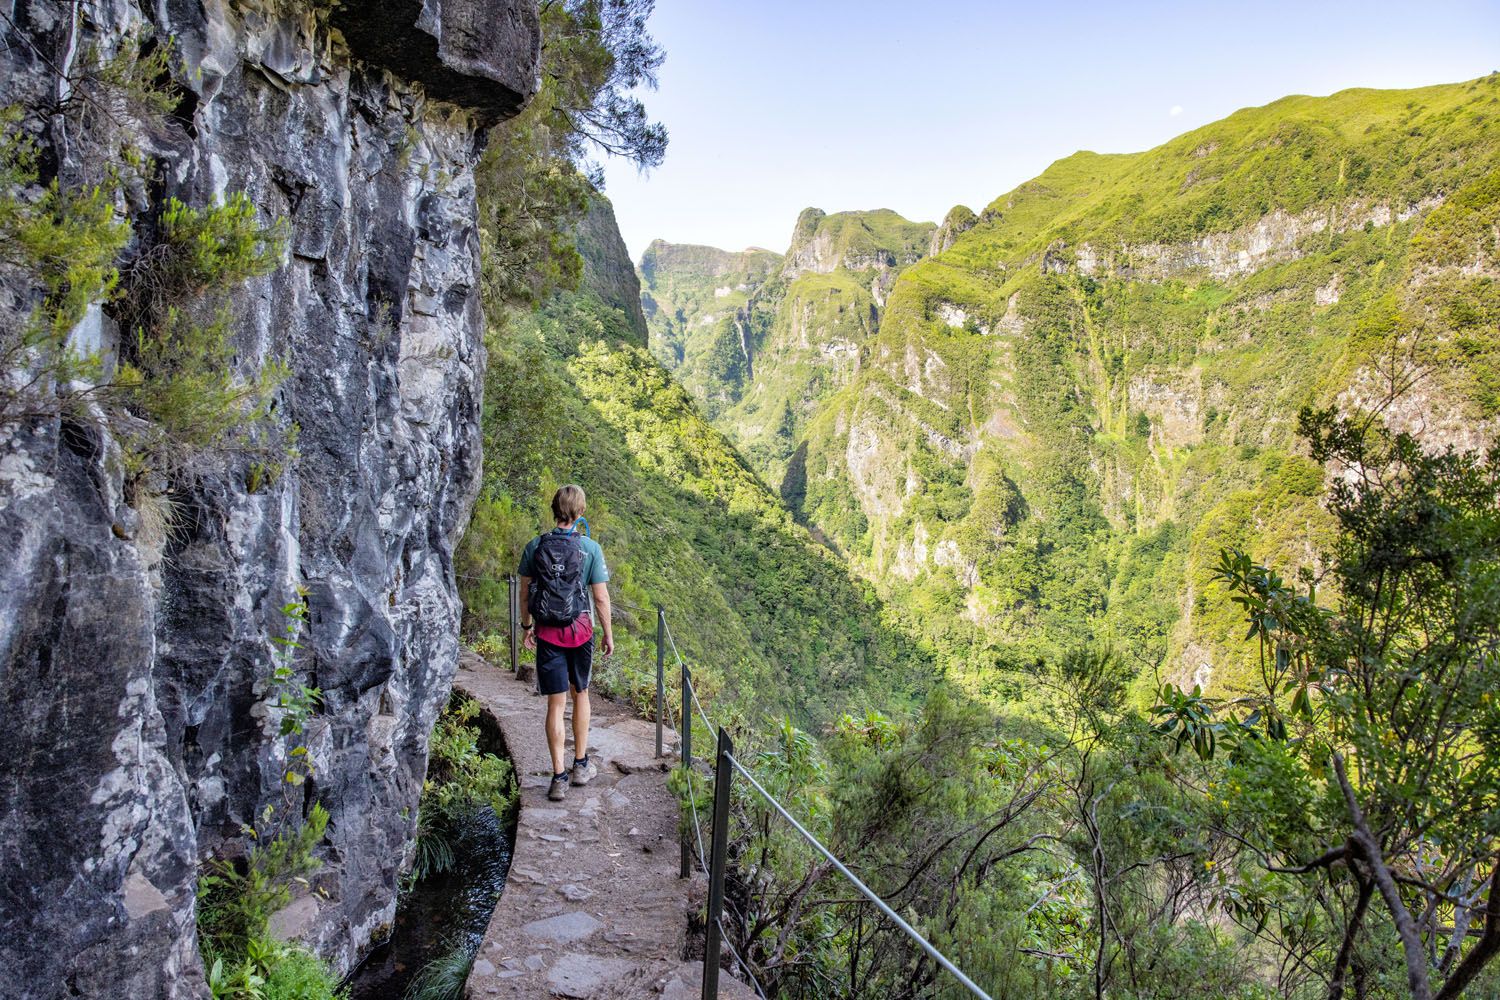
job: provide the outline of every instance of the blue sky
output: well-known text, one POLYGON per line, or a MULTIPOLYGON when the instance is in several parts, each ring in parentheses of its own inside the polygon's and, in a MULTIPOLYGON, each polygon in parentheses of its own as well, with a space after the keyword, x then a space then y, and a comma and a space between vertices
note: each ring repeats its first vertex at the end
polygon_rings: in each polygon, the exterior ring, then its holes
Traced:
POLYGON ((645 95, 649 109, 672 133, 665 165, 645 176, 624 162, 607 163, 607 187, 628 246, 636 259, 651 239, 784 250, 798 211, 810 205, 832 211, 886 207, 914 219, 937 221, 956 202, 977 209, 1076 149, 1114 152, 1140 150, 1242 108, 1294 93, 1325 94, 1355 86, 1399 88, 1470 79, 1500 68, 1500 0, 1406 2, 1319 0, 1224 3, 1091 3, 834 0, 659 0, 651 30, 668 52, 658 91, 645 95))

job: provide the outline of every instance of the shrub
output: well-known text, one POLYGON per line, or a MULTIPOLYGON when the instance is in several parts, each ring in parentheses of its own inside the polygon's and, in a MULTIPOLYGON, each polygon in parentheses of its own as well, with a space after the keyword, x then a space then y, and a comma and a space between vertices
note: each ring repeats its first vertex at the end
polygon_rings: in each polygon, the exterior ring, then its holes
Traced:
POLYGON ((450 868, 455 859, 454 847, 465 826, 483 809, 490 809, 502 819, 516 802, 516 785, 511 762, 479 750, 477 727, 473 724, 481 706, 475 700, 457 695, 438 719, 430 740, 428 769, 418 813, 416 848, 411 873, 416 880, 450 868))
POLYGON ((293 884, 302 882, 320 866, 312 852, 325 833, 329 817, 322 805, 314 805, 304 823, 294 831, 283 831, 269 842, 253 848, 242 866, 229 859, 213 859, 198 884, 198 930, 200 947, 214 1000, 330 1000, 337 997, 337 981, 324 962, 302 947, 270 938, 269 918, 290 902, 293 884))

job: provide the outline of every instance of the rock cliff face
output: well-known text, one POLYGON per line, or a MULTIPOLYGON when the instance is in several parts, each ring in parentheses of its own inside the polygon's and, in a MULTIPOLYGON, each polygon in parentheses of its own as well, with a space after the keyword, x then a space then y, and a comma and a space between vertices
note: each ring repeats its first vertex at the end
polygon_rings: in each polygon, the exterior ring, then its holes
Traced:
POLYGON ((484 127, 516 111, 532 94, 540 45, 536 9, 529 0, 315 4, 260 0, 78 5, 40 0, 15 7, 0 52, 6 94, 48 138, 43 158, 66 186, 89 167, 86 135, 59 145, 53 107, 63 73, 90 52, 106 57, 135 39, 174 40, 183 100, 165 126, 130 137, 156 163, 158 182, 132 193, 123 215, 149 219, 171 195, 198 206, 243 189, 263 220, 289 220, 288 253, 278 270, 241 288, 231 304, 240 363, 286 355, 293 371, 276 396, 277 420, 300 430, 296 454, 269 484, 241 458, 201 462, 158 503, 156 532, 125 497, 120 446, 94 423, 53 418, 0 428, 0 885, 0 997, 206 997, 193 926, 199 862, 245 850, 242 828, 271 804, 290 822, 318 801, 332 813, 315 892, 277 922, 344 969, 391 917, 426 763, 427 735, 456 669, 459 606, 450 563, 478 483, 482 351, 472 164, 484 127), (294 662, 299 682, 321 688, 324 702, 304 733, 315 776, 283 806, 285 752, 267 696, 284 606, 305 587, 308 618, 294 662))
POLYGON ((623 329, 629 333, 629 339, 640 346, 646 346, 648 335, 647 321, 643 311, 641 285, 618 227, 611 203, 602 193, 594 192, 587 211, 577 227, 575 236, 584 264, 583 285, 600 298, 607 309, 615 311, 623 320, 623 329))

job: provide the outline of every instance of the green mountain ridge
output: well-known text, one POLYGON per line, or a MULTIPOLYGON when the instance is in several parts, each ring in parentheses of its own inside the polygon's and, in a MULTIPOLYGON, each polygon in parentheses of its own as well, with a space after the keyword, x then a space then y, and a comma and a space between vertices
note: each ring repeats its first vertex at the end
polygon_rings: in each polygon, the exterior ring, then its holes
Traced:
MULTIPOLYGON (((844 556, 981 691, 1002 695, 995 666, 1020 666, 1060 646, 1092 641, 1117 644, 1139 659, 1142 684, 1158 677, 1234 691, 1250 667, 1230 611, 1211 589, 1208 571, 1221 545, 1240 544, 1279 566, 1313 566, 1328 525, 1320 502, 1327 474, 1302 454, 1293 432, 1301 406, 1377 409, 1394 429, 1419 430, 1431 447, 1482 445, 1500 429, 1496 206, 1500 201, 1500 77, 1406 91, 1347 90, 1326 98, 1290 97, 1239 112, 1138 154, 1075 153, 975 213, 957 206, 938 228, 883 213, 801 214, 782 270, 751 290, 739 324, 752 368, 676 367, 711 416, 808 525, 844 556)), ((658 265, 647 277, 647 293, 663 302, 692 281, 658 265)), ((652 349, 672 366, 652 328, 652 349)))
MULTIPOLYGON (((470 530, 457 557, 460 575, 473 581, 465 592, 468 632, 479 637, 504 631, 506 598, 503 582, 526 540, 544 525, 551 491, 567 480, 586 486, 592 531, 606 549, 619 616, 617 655, 599 673, 604 689, 647 706, 655 701, 655 617, 638 609, 666 608, 675 644, 694 669, 695 685, 724 720, 788 714, 804 725, 823 724, 845 709, 907 704, 925 684, 914 645, 889 625, 872 589, 814 541, 660 363, 645 350, 648 323, 660 323, 660 308, 631 311, 615 294, 624 280, 642 297, 607 200, 597 194, 576 235, 584 267, 580 288, 555 294, 536 311, 490 332, 485 415, 485 478, 470 530)), ((755 250, 739 255, 689 250, 677 262, 693 261, 711 281, 732 281, 780 259, 755 250)), ((674 252, 654 244, 647 258, 674 252)))

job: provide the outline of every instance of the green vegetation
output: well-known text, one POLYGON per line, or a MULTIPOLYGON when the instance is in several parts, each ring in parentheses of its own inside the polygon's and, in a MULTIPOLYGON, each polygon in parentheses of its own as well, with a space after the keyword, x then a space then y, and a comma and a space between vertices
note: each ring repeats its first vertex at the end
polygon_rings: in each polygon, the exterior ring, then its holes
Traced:
MULTIPOLYGON (((1493 988, 1496 832, 1487 758, 1494 644, 1496 460, 1441 451, 1495 411, 1497 78, 1401 94, 1359 91, 1250 109, 1141 155, 1073 155, 974 216, 954 211, 931 259, 934 229, 886 213, 802 214, 787 256, 654 244, 641 263, 651 344, 619 294, 607 243, 579 224, 581 188, 566 144, 522 136, 507 180, 484 194, 498 204, 527 176, 558 180, 520 257, 495 256, 504 280, 490 284, 484 486, 459 559, 471 637, 494 645, 506 614, 503 581, 561 481, 583 482, 613 571, 619 649, 598 684, 647 708, 653 696, 653 609, 663 605, 701 693, 772 791, 941 948, 999 997, 1444 998, 1493 988), (1323 583, 1322 605, 1260 564, 1323 583), (1395 433, 1425 419, 1428 452, 1395 433)), ((959 996, 940 970, 863 904, 755 797, 736 798, 728 933, 772 996, 959 996)), ((684 773, 673 779, 686 800, 708 791, 684 773)))
MULTIPOLYGON (((447 871, 475 856, 476 844, 486 841, 486 820, 510 821, 519 796, 512 763, 480 749, 479 702, 456 693, 437 721, 430 738, 428 766, 418 812, 412 863, 403 881, 403 894, 413 890, 419 880, 447 871)), ((457 1000, 462 997, 479 940, 466 941, 461 933, 446 939, 441 954, 425 963, 409 983, 405 996, 414 1000, 457 1000)))
POLYGON ((654 241, 642 256, 639 272, 652 352, 698 399, 711 418, 738 399, 751 375, 751 363, 744 351, 745 329, 753 326, 749 339, 753 350, 758 349, 767 316, 759 301, 764 286, 777 275, 783 261, 780 255, 754 247, 734 254, 710 248, 654 241))
POLYGON ((457 695, 440 716, 430 738, 428 768, 419 807, 415 851, 410 874, 415 881, 450 868, 455 861, 455 847, 467 826, 481 810, 489 810, 502 820, 515 805, 517 790, 512 764, 478 748, 479 732, 474 722, 480 710, 478 702, 457 695))
MULTIPOLYGON (((1400 427, 1424 423, 1430 439, 1457 441, 1496 413, 1495 170, 1500 158, 1500 77, 1411 91, 1354 91, 1251 108, 1146 152, 1124 155, 1074 154, 990 205, 977 219, 955 209, 951 247, 905 268, 885 291, 846 266, 762 284, 742 312, 754 344, 753 371, 681 363, 688 385, 720 371, 723 382, 694 388, 713 419, 805 522, 849 560, 976 694, 1004 701, 1003 668, 1058 655, 1074 640, 1112 641, 1138 665, 1131 697, 1144 704, 1158 678, 1240 692, 1254 683, 1254 657, 1232 640, 1228 610, 1204 601, 1219 548, 1240 547, 1294 567, 1308 564, 1333 527, 1321 509, 1322 471, 1298 452, 1294 416, 1302 405, 1389 407, 1400 427)), ((883 245, 919 253, 914 234, 883 226, 881 212, 828 217, 809 209, 798 221, 787 263, 883 245)), ((705 283, 660 257, 642 271, 652 287, 701 289, 705 283)))
MULTIPOLYGON (((274 838, 252 847, 248 857, 238 864, 232 859, 213 859, 199 880, 198 919, 199 944, 214 1000, 335 1000, 338 979, 316 956, 300 946, 277 940, 269 934, 269 918, 291 901, 293 885, 308 886, 307 877, 321 867, 313 852, 326 831, 329 813, 316 803, 298 828, 279 832, 274 838)), ((268 807, 264 822, 273 820, 268 807)))
POLYGON ((507 309, 540 303, 555 288, 576 288, 583 263, 575 245, 572 229, 587 207, 589 194, 602 181, 598 169, 587 169, 586 156, 595 151, 628 157, 644 168, 660 164, 667 144, 666 128, 650 121, 636 91, 656 86, 655 72, 665 57, 645 28, 655 0, 562 0, 540 6, 543 46, 540 91, 519 115, 497 127, 475 175, 481 196, 480 223, 484 297, 491 316, 503 316, 507 309))
MULTIPOLYGON (((1422 998, 1492 995, 1500 934, 1493 901, 1500 890, 1500 831, 1494 821, 1495 650, 1500 641, 1500 453, 1425 452, 1415 439, 1325 411, 1307 411, 1298 423, 1313 459, 1361 470, 1329 493, 1336 534, 1324 558, 1332 604, 1318 604, 1309 580, 1294 586, 1241 553, 1221 552, 1214 600, 1236 605, 1258 663, 1259 693, 1230 701, 1167 685, 1149 713, 1129 704, 1134 665, 1108 650, 1078 647, 1023 671, 1000 713, 945 684, 935 689, 917 718, 843 715, 821 746, 783 722, 738 748, 773 792, 941 949, 994 995, 1011 997, 1422 998)), ((826 864, 741 785, 732 812, 738 837, 729 898, 733 942, 772 996, 961 996, 965 993, 848 889, 826 864)))
POLYGON ((1480 980, 1500 946, 1500 834, 1492 808, 1498 794, 1493 744, 1500 622, 1500 447, 1487 454, 1429 453, 1411 436, 1388 437, 1365 421, 1345 420, 1331 411, 1304 412, 1300 422, 1315 458, 1360 471, 1332 488, 1328 503, 1340 529, 1328 562, 1336 606, 1319 606, 1310 573, 1299 588, 1240 552, 1223 552, 1216 576, 1242 611, 1258 654, 1260 685, 1254 696, 1231 705, 1165 688, 1159 730, 1197 751, 1209 783, 1186 779, 1182 785, 1223 807, 1215 822, 1240 847, 1232 859, 1242 886, 1235 915, 1267 941, 1286 940, 1286 929, 1310 913, 1327 927, 1317 956, 1326 962, 1335 940, 1330 994, 1363 982, 1374 968, 1401 968, 1412 997, 1456 997, 1480 980), (1489 894, 1482 919, 1478 900, 1489 894))
MULTIPOLYGON (((584 298, 565 294, 491 339, 485 418, 487 463, 484 488, 458 561, 460 575, 498 581, 514 569, 521 545, 546 524, 546 501, 562 482, 581 482, 590 493, 589 521, 610 562, 618 612, 616 657, 599 673, 600 684, 645 703, 654 695, 654 606, 667 607, 679 649, 696 666, 700 691, 748 709, 792 711, 801 719, 825 718, 852 699, 876 703, 904 701, 913 683, 906 644, 880 626, 880 606, 799 528, 728 444, 699 416, 688 396, 643 349, 611 337, 610 317, 599 317, 584 298)), ((503 583, 477 584, 466 592, 467 628, 478 633, 503 627, 506 599, 503 583)))
MULTIPOLYGON (((1499 457, 1458 450, 1492 439, 1496 402, 1500 77, 1407 92, 1356 91, 1253 108, 1138 155, 1072 155, 971 218, 952 212, 953 245, 882 286, 843 265, 812 267, 815 246, 870 249, 853 227, 804 212, 783 266, 733 303, 743 365, 713 311, 715 250, 655 245, 642 264, 656 355, 677 371, 719 427, 820 540, 873 583, 883 625, 943 672, 920 710, 872 697, 810 738, 772 697, 750 702, 740 749, 779 797, 943 949, 998 997, 1435 997, 1494 993, 1496 835, 1489 764, 1499 457), (852 343, 847 379, 834 348, 852 343)), ((772 996, 959 996, 951 982, 830 874, 753 796, 737 801, 730 934, 772 996)), ((637 415, 601 408, 633 430, 661 396, 628 397, 637 415)))

